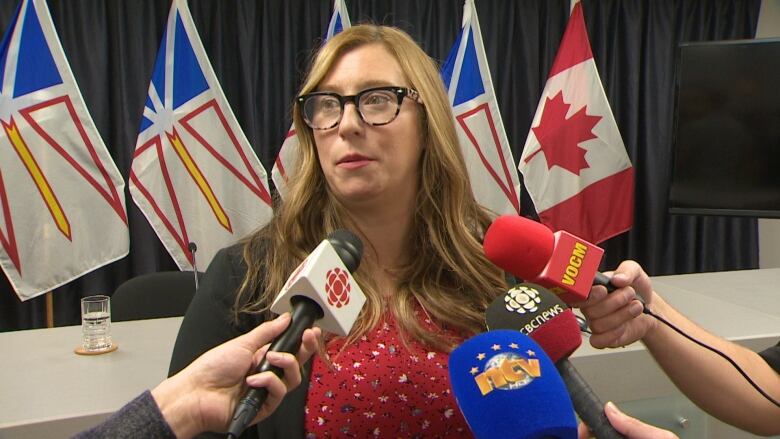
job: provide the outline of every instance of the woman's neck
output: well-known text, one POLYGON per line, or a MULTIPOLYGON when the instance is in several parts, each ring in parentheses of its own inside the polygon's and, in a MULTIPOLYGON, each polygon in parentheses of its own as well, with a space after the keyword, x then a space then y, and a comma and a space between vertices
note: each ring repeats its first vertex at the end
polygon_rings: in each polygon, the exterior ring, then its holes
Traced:
POLYGON ((396 275, 398 269, 406 265, 410 259, 409 249, 408 245, 413 224, 413 206, 404 207, 388 205, 373 209, 363 206, 358 209, 350 208, 350 216, 356 227, 356 232, 362 235, 364 249, 361 264, 376 285, 382 295, 391 295, 396 291, 397 283, 396 275))

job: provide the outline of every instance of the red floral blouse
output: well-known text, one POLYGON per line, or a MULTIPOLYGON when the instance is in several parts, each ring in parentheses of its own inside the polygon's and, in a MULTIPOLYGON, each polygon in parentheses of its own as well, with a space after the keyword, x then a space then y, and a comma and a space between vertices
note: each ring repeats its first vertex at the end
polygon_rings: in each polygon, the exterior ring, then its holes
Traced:
MULTIPOLYGON (((314 357, 305 414, 306 439, 341 437, 426 438, 455 438, 472 436, 451 392, 447 366, 448 354, 430 350, 418 343, 410 341, 408 350, 401 341, 394 317, 388 313, 378 327, 352 345, 339 352, 344 343, 343 339, 332 340, 326 347, 332 362, 332 370, 318 355, 314 357)), ((427 330, 442 332, 430 319, 425 318, 422 323, 427 330)))

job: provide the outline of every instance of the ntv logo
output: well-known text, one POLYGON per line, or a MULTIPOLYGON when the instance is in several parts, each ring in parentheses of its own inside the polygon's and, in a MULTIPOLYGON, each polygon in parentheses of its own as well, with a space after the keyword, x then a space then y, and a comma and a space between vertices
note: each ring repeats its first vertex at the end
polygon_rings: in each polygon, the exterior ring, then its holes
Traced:
MULTIPOLYGON (((515 353, 509 352, 509 353, 504 352, 494 356, 487 361, 484 371, 474 377, 475 381, 483 396, 491 392, 495 389, 506 390, 513 390, 521 388, 528 384, 536 378, 541 377, 540 365, 539 360, 534 358, 526 359, 515 353)), ((533 351, 529 351, 529 355, 533 355, 533 351)))

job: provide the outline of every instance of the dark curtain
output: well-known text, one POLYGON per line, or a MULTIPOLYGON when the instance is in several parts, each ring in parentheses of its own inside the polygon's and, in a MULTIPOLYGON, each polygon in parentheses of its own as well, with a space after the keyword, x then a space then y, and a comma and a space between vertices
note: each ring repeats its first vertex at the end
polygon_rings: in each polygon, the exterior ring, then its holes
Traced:
MULTIPOLYGON (((583 0, 584 12, 596 64, 636 173, 635 220, 632 230, 605 243, 606 254, 602 269, 612 268, 627 257, 639 261, 651 275, 758 268, 758 236, 756 219, 715 217, 671 216, 666 212, 673 122, 676 44, 687 41, 753 38, 761 0, 583 0)), ((291 103, 309 59, 324 33, 332 11, 332 0, 189 0, 189 4, 197 28, 227 99, 268 173, 290 123, 291 103)), ((51 14, 75 77, 96 124, 122 174, 127 177, 148 83, 170 5, 169 0, 48 0, 51 14)), ((519 157, 568 17, 569 0, 477 0, 484 43, 505 126, 515 157, 519 157)), ((79 298, 90 294, 111 293, 124 280, 143 273, 177 268, 128 194, 131 247, 129 256, 53 291, 56 326, 79 324, 79 298)), ((352 24, 366 21, 398 26, 410 33, 435 60, 444 61, 460 29, 463 0, 346 0, 352 24)), ((24 329, 44 326, 44 296, 21 303, 3 275, 0 281, 0 330, 24 329)), ((0 28, 4 33, 17 7, 17 0, 0 0, 0 28)), ((523 213, 534 215, 531 199, 523 192, 523 213)))

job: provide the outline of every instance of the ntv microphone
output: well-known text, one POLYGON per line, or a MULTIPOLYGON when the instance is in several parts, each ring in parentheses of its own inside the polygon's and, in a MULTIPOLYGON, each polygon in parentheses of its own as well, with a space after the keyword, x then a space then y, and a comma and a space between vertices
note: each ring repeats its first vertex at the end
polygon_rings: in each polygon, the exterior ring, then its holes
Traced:
POLYGON ((504 295, 497 298, 488 308, 486 314, 486 323, 489 330, 506 329, 518 330, 527 335, 537 342, 554 363, 568 389, 575 409, 597 438, 624 438, 609 422, 604 412, 604 404, 567 358, 582 344, 579 326, 574 314, 556 295, 540 286, 529 283, 523 283, 515 286, 504 295))
MULTIPOLYGON (((272 304, 270 310, 275 313, 291 312, 291 321, 287 329, 274 340, 268 350, 279 352, 296 353, 300 347, 304 330, 312 327, 315 322, 321 329, 344 337, 349 333, 367 299, 350 274, 357 269, 363 252, 362 243, 358 237, 346 230, 336 230, 320 243, 293 272, 272 304)), ((267 388, 252 388, 240 402, 234 413, 228 432, 228 437, 238 437, 248 426, 254 418, 268 395, 267 388)), ((283 377, 283 370, 269 364, 264 358, 254 373, 271 371, 279 377, 283 377)))
MULTIPOLYGON (((541 223, 520 216, 504 215, 494 220, 486 231, 483 243, 483 248, 487 258, 500 268, 525 281, 536 283, 559 295, 567 303, 579 302, 588 299, 591 286, 596 285, 606 286, 608 292, 614 291, 615 287, 610 281, 609 277, 597 271, 605 250, 593 244, 564 231, 553 232, 541 223)), ((639 295, 634 298, 645 304, 639 295)))
POLYGON ((451 387, 457 403, 475 437, 482 439, 504 438, 535 439, 547 438, 572 439, 577 438, 577 423, 571 401, 565 387, 552 362, 536 342, 518 331, 508 330, 497 330, 477 335, 467 340, 451 352, 448 364, 451 387))

